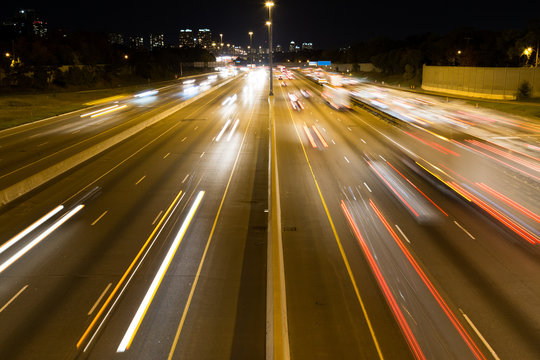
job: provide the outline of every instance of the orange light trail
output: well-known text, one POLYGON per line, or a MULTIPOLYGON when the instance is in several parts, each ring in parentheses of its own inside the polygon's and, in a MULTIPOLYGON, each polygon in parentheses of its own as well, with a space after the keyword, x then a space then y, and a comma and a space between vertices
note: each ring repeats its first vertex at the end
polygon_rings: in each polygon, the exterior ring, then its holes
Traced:
POLYGON ((413 354, 416 359, 426 359, 426 358, 421 349, 404 316, 379 268, 364 239, 361 234, 344 201, 342 199, 341 203, 341 207, 364 253, 380 287, 405 337, 413 354))
POLYGON ((389 187, 404 204, 413 212, 415 216, 419 216, 417 212, 412 207, 397 191, 375 168, 368 160, 368 163, 370 166, 384 183, 389 187))
MULTIPOLYGON (((540 168, 534 164, 530 162, 513 155, 501 150, 489 145, 483 143, 476 140, 465 140, 468 142, 492 152, 498 155, 504 156, 508 159, 527 167, 535 171, 540 171, 540 168)), ((535 160, 540 162, 540 159, 533 158, 535 160)))
POLYGON ((307 136, 310 143, 313 148, 317 148, 317 146, 312 135, 311 134, 308 127, 305 125, 304 124, 303 128, 306 133, 307 136))
POLYGON ((523 238, 527 241, 532 244, 540 243, 540 239, 539 239, 533 234, 531 234, 520 226, 512 221, 502 214, 497 211, 475 196, 454 182, 452 182, 452 185, 459 189, 461 192, 471 199, 475 203, 491 215, 523 238))
POLYGON ((465 329, 458 320, 444 300, 407 249, 401 241, 400 239, 371 199, 369 201, 372 208, 390 234, 400 248, 424 283, 441 307, 469 348, 477 359, 486 359, 465 329))
POLYGON ((479 150, 467 145, 463 143, 461 143, 455 140, 450 140, 453 142, 485 156, 502 164, 518 172, 522 173, 527 176, 533 178, 538 181, 540 181, 540 178, 520 169, 505 162, 497 158, 479 150))
POLYGON ((448 216, 448 214, 442 210, 439 206, 426 195, 414 184, 407 178, 398 170, 391 164, 387 161, 385 162, 400 175, 411 185, 419 192, 429 201, 446 216, 448 216))
POLYGON ((315 133, 321 142, 324 147, 327 148, 328 146, 327 142, 324 139, 322 135, 316 127, 314 124, 312 127, 315 133))
POLYGON ((447 155, 449 154, 445 151, 437 147, 418 137, 406 131, 403 132, 423 143, 426 145, 431 147, 438 151, 447 155))
POLYGON ((478 186, 487 192, 498 198, 511 206, 537 222, 540 223, 540 216, 514 201, 498 192, 483 183, 476 183, 477 187, 478 186))

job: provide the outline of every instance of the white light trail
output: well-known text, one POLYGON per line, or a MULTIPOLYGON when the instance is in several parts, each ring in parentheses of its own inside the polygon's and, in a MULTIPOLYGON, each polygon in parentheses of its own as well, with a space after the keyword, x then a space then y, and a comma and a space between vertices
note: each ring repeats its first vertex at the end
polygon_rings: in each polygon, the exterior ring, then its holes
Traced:
POLYGON ((232 136, 234 133, 239 123, 239 119, 237 119, 227 138, 227 142, 231 140, 232 136))
POLYGON ((80 116, 81 118, 93 115, 94 114, 100 113, 100 112, 115 108, 119 106, 120 105, 114 105, 109 107, 97 110, 89 113, 83 114, 80 116))
POLYGON ((224 126, 216 138, 215 142, 219 142, 221 138, 231 122, 231 120, 229 119, 224 126))
POLYGON ((185 234, 190 223, 204 195, 205 191, 200 191, 197 196, 173 242, 151 284, 133 319, 128 328, 120 344, 117 349, 117 352, 125 352, 129 347, 139 327, 158 288, 179 246, 182 239, 185 234))
POLYGON ((80 204, 54 223, 54 224, 29 243, 6 261, 0 266, 0 273, 2 272, 35 246, 50 234, 73 216, 85 206, 80 204))
POLYGON ((35 222, 24 230, 15 236, 5 243, 0 247, 0 254, 6 250, 18 241, 28 234, 34 230, 53 216, 63 209, 64 207, 63 205, 59 205, 54 209, 35 222))

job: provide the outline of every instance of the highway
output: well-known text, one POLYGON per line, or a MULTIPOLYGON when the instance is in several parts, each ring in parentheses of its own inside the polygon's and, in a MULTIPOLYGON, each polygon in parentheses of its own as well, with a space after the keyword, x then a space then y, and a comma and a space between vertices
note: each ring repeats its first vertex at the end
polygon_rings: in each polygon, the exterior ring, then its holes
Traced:
MULTIPOLYGON (((0 322, 0 352, 5 359, 261 359, 266 357, 268 324, 267 261, 270 119, 275 123, 279 187, 275 188, 280 200, 282 246, 288 349, 291 359, 536 359, 540 354, 540 282, 535 219, 520 214, 525 229, 530 229, 532 243, 488 211, 493 203, 468 201, 463 191, 480 198, 472 183, 496 195, 512 186, 515 203, 530 205, 538 194, 536 181, 530 177, 532 159, 510 167, 462 145, 472 139, 457 131, 450 142, 405 121, 387 120, 356 106, 344 112, 331 108, 320 95, 322 88, 301 75, 275 83, 273 101, 269 101, 267 72, 255 71, 244 74, 28 194, 0 209, 0 322), (439 178, 432 165, 444 165, 451 176, 439 178), (303 104, 292 108, 290 92, 303 104), (312 96, 302 97, 300 90, 309 90, 312 96)), ((51 143, 42 145, 45 156, 69 147, 75 153, 87 139, 111 136, 123 124, 139 121, 174 105, 182 83, 149 96, 150 105, 134 106, 135 99, 124 100, 130 107, 104 116, 102 124, 79 113, 5 133, 0 139, 2 159, 10 159, 2 173, 24 177, 38 168, 22 170, 20 165, 41 162, 39 155, 15 152, 28 137, 32 148, 51 138, 51 143)), ((51 156, 47 166, 58 160, 51 156)))

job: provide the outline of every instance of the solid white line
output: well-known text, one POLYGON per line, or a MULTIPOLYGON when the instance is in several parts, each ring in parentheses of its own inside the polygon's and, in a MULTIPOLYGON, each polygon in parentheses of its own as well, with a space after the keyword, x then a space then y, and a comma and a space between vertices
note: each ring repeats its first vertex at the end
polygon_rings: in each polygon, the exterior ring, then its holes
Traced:
POLYGON ((0 247, 0 254, 6 250, 15 243, 35 229, 46 221, 64 208, 64 205, 60 205, 54 209, 35 222, 27 228, 5 243, 0 247))
POLYGON ((163 211, 162 209, 158 214, 154 220, 151 225, 154 225, 162 213, 163 211))
POLYGON ((90 310, 87 315, 91 315, 104 296, 107 292, 110 287, 111 287, 112 283, 109 283, 102 293, 101 294, 90 310))
POLYGON ((364 182, 365 187, 367 188, 369 192, 373 192, 372 191, 368 185, 366 185, 368 184, 364 182))
POLYGON ((403 237, 410 245, 411 242, 410 241, 404 233, 396 223, 395 226, 400 233, 403 237))
POLYGON ((462 230, 472 239, 475 239, 475 237, 463 227, 456 221, 454 219, 454 223, 462 230))
POLYGON ((101 214, 95 221, 91 223, 91 226, 93 226, 108 212, 107 210, 101 214))
POLYGON ((28 284, 27 284, 14 295, 0 310, 0 313, 4 311, 21 293, 28 287, 28 284))
POLYGON ((489 344, 479 331, 474 324, 469 318, 463 311, 462 309, 459 309, 465 319, 473 329, 477 335, 488 349, 492 355, 496 360, 500 360, 500 359, 494 350, 489 344))

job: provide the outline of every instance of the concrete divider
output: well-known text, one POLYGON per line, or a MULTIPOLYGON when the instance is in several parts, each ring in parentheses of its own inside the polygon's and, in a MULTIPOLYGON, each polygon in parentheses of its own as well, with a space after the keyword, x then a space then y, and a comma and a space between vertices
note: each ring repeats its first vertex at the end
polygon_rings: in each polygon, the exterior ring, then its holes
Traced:
POLYGON ((238 77, 234 77, 164 111, 144 121, 139 123, 128 129, 84 150, 45 169, 0 191, 0 207, 7 204, 66 172, 134 135, 148 127, 170 116, 181 109, 199 99, 207 95, 237 78, 238 77))

